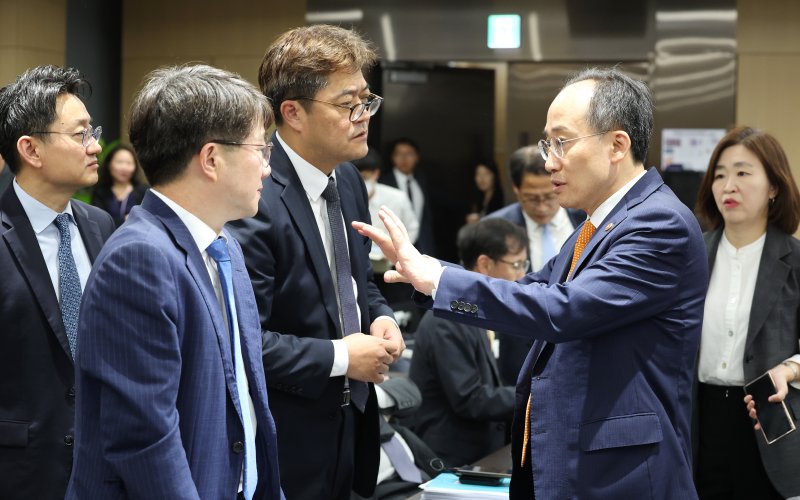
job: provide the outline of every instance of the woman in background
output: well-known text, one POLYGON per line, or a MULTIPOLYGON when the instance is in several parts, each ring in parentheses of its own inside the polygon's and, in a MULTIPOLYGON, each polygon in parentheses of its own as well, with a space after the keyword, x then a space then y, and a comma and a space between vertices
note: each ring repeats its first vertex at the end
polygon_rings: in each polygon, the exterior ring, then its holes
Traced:
POLYGON ((501 208, 504 206, 504 194, 499 179, 499 173, 496 164, 492 161, 484 161, 476 165, 474 172, 475 191, 472 198, 471 211, 466 217, 466 223, 474 223, 484 216, 501 208))
POLYGON ((124 222, 132 207, 141 203, 148 186, 139 180, 140 165, 133 149, 124 145, 118 145, 108 153, 100 169, 98 182, 94 187, 91 201, 92 205, 96 206, 105 210, 110 214, 118 227, 124 222))
POLYGON ((779 389, 787 389, 786 404, 800 417, 800 354, 800 241, 793 237, 800 221, 800 196, 783 148, 771 135, 749 127, 738 127, 728 132, 716 147, 699 190, 696 210, 701 220, 711 231, 705 234, 710 270, 710 282, 706 300, 699 357, 694 429, 696 484, 700 499, 779 499, 800 495, 800 432, 795 432, 768 446, 761 431, 755 430, 743 400, 743 386, 770 370, 779 389))

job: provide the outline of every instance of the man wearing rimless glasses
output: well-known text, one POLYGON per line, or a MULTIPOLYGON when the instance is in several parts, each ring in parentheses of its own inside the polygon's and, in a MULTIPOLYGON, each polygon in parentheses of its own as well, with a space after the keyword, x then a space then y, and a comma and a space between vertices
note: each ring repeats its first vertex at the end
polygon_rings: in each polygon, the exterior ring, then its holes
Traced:
POLYGON ((79 95, 89 84, 73 69, 44 66, 30 69, 0 91, 0 153, 15 177, 0 199, 0 333, 0 379, 7 382, 0 384, 0 498, 28 498, 47 499, 64 498, 73 462, 75 391, 74 363, 77 338, 78 310, 92 264, 115 226, 107 212, 70 198, 79 189, 94 185, 97 181, 100 127, 91 127, 91 118, 79 95))

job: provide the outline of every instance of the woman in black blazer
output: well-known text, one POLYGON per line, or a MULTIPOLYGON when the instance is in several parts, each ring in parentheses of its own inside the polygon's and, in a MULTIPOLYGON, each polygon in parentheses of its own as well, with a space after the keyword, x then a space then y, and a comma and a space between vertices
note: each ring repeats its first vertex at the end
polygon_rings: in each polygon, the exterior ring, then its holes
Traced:
POLYGON ((136 155, 133 149, 124 145, 118 145, 107 154, 100 168, 98 181, 93 190, 91 204, 109 212, 118 228, 125 220, 132 207, 141 203, 148 186, 141 181, 141 169, 136 155))
POLYGON ((743 386, 769 370, 776 382, 778 394, 774 399, 784 399, 796 416, 800 416, 800 243, 793 235, 800 222, 800 196, 783 149, 773 136, 749 127, 738 127, 728 132, 716 147, 699 190, 696 210, 701 220, 712 230, 705 235, 711 270, 698 363, 694 429, 696 484, 700 499, 778 499, 800 495, 800 432, 795 432, 770 445, 760 431, 755 428, 745 405, 743 386))

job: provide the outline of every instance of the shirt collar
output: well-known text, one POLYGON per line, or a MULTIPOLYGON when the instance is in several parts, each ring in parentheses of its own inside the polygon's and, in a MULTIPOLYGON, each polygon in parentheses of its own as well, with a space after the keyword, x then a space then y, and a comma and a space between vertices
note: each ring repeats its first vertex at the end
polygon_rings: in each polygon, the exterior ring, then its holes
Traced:
POLYGON ((592 224, 598 229, 604 220, 611 212, 633 186, 645 175, 646 171, 643 171, 627 183, 603 202, 601 203, 590 217, 592 224))
POLYGON ((177 203, 155 189, 149 189, 164 202, 169 208, 173 210, 189 231, 200 252, 205 252, 209 245, 218 237, 224 237, 222 234, 218 235, 213 229, 192 213, 182 207, 177 203))
MULTIPOLYGON (((328 185, 328 176, 320 170, 304 159, 283 141, 279 133, 276 131, 276 137, 288 156, 294 168, 307 195, 312 202, 316 203, 328 185)), ((330 174, 335 180, 335 170, 330 174)))
MULTIPOLYGON (((15 178, 13 181, 13 187, 35 233, 39 234, 54 221, 56 217, 59 213, 53 210, 30 195, 20 186, 15 178)), ((76 225, 70 202, 68 202, 65 209, 62 213, 66 213, 70 215, 70 221, 76 225)))
POLYGON ((540 228, 545 225, 549 226, 556 229, 560 228, 570 221, 566 209, 560 207, 551 219, 549 223, 545 224, 540 224, 533 220, 525 211, 520 204, 520 209, 527 226, 533 228, 540 228))

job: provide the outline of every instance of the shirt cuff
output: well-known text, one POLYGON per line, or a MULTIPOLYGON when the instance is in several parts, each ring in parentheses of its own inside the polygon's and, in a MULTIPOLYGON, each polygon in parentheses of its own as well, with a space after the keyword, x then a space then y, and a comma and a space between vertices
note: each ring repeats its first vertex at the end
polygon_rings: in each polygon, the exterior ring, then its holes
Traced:
POLYGON ((383 319, 387 319, 393 322, 398 329, 399 329, 399 326, 395 318, 390 316, 385 315, 377 317, 374 321, 373 319, 373 323, 378 320, 383 319))
POLYGON ((334 358, 333 365, 331 370, 330 377, 345 376, 349 365, 349 356, 346 344, 343 339, 337 339, 335 340, 331 340, 334 348, 334 358))
MULTIPOLYGON (((786 361, 793 362, 797 364, 796 369, 797 367, 800 372, 800 354, 796 354, 786 360, 786 361)), ((789 384, 791 385, 791 386, 797 389, 800 389, 800 380, 797 380, 789 384)))
POLYGON ((447 266, 441 266, 439 270, 438 269, 438 273, 434 278, 433 283, 433 287, 431 295, 432 299, 436 300, 435 299, 437 290, 439 286, 440 279, 444 272, 447 268, 447 266))

